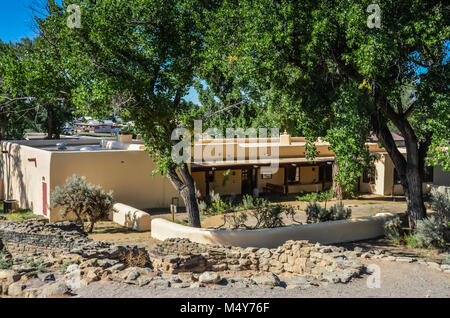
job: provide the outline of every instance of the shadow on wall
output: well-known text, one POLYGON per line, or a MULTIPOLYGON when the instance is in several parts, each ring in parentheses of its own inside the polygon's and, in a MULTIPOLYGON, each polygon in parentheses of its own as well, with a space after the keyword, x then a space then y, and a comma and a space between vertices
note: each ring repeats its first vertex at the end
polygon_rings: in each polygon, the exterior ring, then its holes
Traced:
POLYGON ((3 162, 0 166, 0 174, 2 178, 3 187, 2 188, 2 195, 4 200, 13 199, 18 201, 20 206, 28 209, 32 208, 28 205, 27 198, 27 190, 25 182, 24 183, 23 164, 21 157, 20 146, 8 142, 8 143, 1 143, 2 157, 3 162), (14 182, 17 182, 16 190, 20 193, 14 193, 14 182), (7 151, 7 153, 3 153, 3 151, 7 151))

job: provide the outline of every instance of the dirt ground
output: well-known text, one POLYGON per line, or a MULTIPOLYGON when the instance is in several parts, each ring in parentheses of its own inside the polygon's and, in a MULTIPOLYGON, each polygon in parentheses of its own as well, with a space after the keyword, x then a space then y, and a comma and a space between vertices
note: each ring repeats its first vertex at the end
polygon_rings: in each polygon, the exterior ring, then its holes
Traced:
POLYGON ((369 284, 372 288, 368 288, 368 280, 372 283, 375 276, 365 275, 361 278, 352 280, 349 284, 330 284, 326 286, 314 287, 307 289, 285 289, 281 287, 232 287, 228 285, 215 285, 211 287, 178 289, 180 288, 143 287, 114 283, 94 283, 75 291, 75 297, 130 298, 157 298, 161 297, 186 298, 210 297, 215 298, 275 298, 279 297, 308 298, 324 297, 322 298, 376 297, 401 298, 405 297, 420 298, 450 298, 450 275, 431 269, 424 265, 412 263, 412 264, 371 260, 367 260, 365 266, 372 264, 379 266, 379 289, 377 284, 369 284))

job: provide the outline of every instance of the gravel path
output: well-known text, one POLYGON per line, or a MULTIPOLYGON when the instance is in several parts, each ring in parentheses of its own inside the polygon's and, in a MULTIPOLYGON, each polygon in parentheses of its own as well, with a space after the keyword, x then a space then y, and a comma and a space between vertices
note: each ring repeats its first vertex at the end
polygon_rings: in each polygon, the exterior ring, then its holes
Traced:
POLYGON ((219 286, 200 288, 187 288, 183 289, 169 288, 140 287, 115 283, 95 283, 76 291, 78 297, 97 298, 95 297, 110 298, 118 297, 129 298, 153 297, 184 298, 206 297, 219 298, 253 298, 266 297, 270 298, 281 297, 322 297, 326 298, 343 297, 410 297, 417 298, 440 297, 450 298, 450 275, 431 269, 424 265, 371 260, 365 263, 366 265, 373 264, 380 266, 381 274, 381 288, 367 288, 367 282, 368 274, 347 284, 331 284, 327 286, 314 287, 307 289, 293 289, 289 290, 279 287, 272 288, 266 287, 251 287, 247 288, 241 287, 219 286))

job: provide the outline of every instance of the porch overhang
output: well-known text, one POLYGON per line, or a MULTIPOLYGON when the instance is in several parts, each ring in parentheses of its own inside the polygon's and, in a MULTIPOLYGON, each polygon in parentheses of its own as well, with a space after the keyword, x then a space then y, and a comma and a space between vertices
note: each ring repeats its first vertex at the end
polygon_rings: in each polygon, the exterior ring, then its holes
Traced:
POLYGON ((291 158, 269 159, 243 160, 216 161, 200 162, 191 162, 191 171, 195 172, 200 171, 218 170, 237 169, 244 169, 253 167, 255 168, 265 166, 269 166, 278 162, 278 167, 299 166, 324 166, 331 163, 335 161, 335 157, 318 157, 313 160, 308 160, 305 158, 291 158))

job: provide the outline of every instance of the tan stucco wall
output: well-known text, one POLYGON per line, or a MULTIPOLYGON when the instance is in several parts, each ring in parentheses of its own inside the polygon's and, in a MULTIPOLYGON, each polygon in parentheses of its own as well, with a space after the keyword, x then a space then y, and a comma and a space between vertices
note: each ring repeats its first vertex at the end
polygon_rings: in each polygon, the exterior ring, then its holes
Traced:
POLYGON ((258 187, 258 191, 262 194, 263 190, 267 183, 282 185, 284 184, 284 168, 279 168, 276 173, 272 174, 272 178, 270 179, 262 179, 261 170, 262 169, 258 169, 258 181, 257 179, 258 187))
POLYGON ((120 203, 117 203, 113 205, 115 211, 111 213, 109 219, 116 223, 137 231, 151 231, 151 218, 150 214, 140 210, 134 208, 134 207, 120 203))
POLYGON ((270 229, 248 230, 213 230, 196 228, 180 225, 161 218, 152 219, 152 237, 160 240, 164 240, 168 238, 186 238, 198 243, 227 245, 243 247, 260 247, 273 248, 281 245, 288 240, 307 240, 311 242, 318 242, 322 244, 339 243, 376 238, 384 235, 384 223, 386 219, 393 215, 380 213, 373 217, 369 217, 312 224, 299 225, 270 229))
MULTIPOLYGON (((43 201, 42 184, 44 180, 47 184, 49 190, 50 172, 51 153, 43 150, 14 143, 8 142, 2 142, 1 147, 0 179, 2 184, 1 189, 1 199, 8 199, 17 200, 20 208, 29 209, 38 214, 42 214, 43 210, 43 201), (29 158, 36 158, 35 162, 28 161, 29 158), (8 151, 8 153, 3 153, 3 151, 8 151)), ((47 198, 48 206, 50 203, 50 197, 48 189, 47 191, 47 198)))
POLYGON ((159 173, 152 177, 152 172, 156 167, 152 160, 146 152, 137 150, 133 151, 112 151, 76 152, 56 152, 52 153, 51 167, 51 188, 53 191, 56 186, 62 186, 68 177, 74 174, 85 176, 88 182, 101 185, 105 191, 113 190, 114 199, 118 202, 133 206, 138 209, 166 207, 170 206, 172 197, 178 197, 180 206, 184 206, 184 202, 168 179, 162 177, 159 173))
MULTIPOLYGON (((184 206, 184 202, 168 179, 162 177, 159 173, 152 177, 152 172, 156 167, 149 155, 144 150, 108 150, 87 152, 73 151, 49 151, 13 142, 2 142, 2 151, 8 151, 8 153, 1 153, 0 173, 1 187, 1 199, 17 199, 19 207, 32 210, 36 214, 41 215, 43 207, 43 190, 42 186, 43 178, 47 184, 47 215, 52 222, 60 219, 57 209, 50 211, 51 193, 56 186, 62 186, 68 177, 74 174, 85 176, 88 182, 101 185, 105 191, 113 190, 114 199, 119 202, 130 205, 138 209, 168 207, 173 197, 177 197, 180 206, 184 206), (36 158, 36 162, 29 162, 27 158, 36 158)), ((30 143, 36 146, 42 145, 49 146, 55 143, 55 141, 34 141, 30 143)), ((79 145, 82 141, 70 141, 79 145)), ((85 143, 93 143, 91 140, 85 143)))

